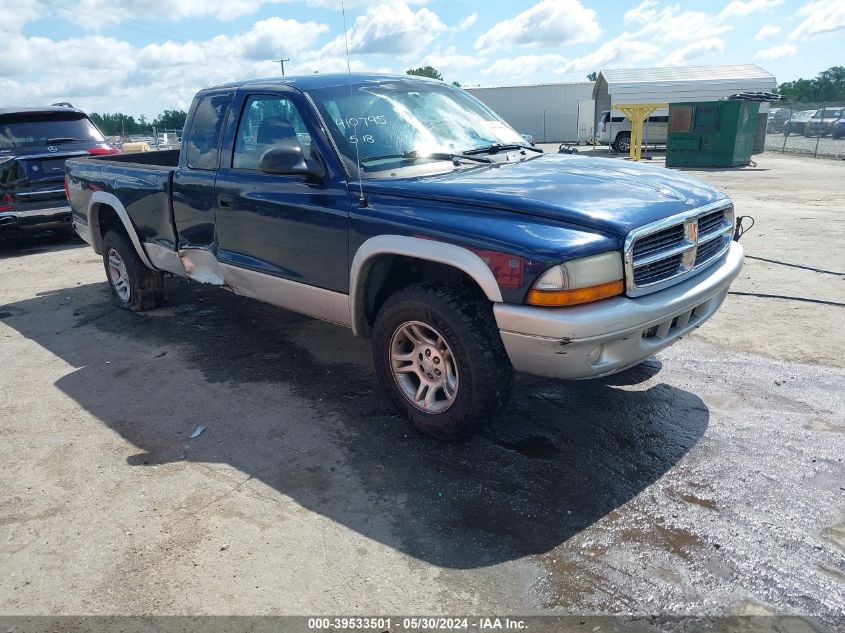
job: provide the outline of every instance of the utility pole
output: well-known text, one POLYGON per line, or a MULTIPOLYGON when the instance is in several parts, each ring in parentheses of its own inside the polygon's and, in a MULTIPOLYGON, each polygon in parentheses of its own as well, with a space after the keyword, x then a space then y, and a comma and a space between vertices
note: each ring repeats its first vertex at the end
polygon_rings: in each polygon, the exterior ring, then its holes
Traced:
POLYGON ((281 59, 276 59, 271 61, 280 63, 282 76, 285 76, 284 63, 291 60, 288 58, 285 58, 281 59))

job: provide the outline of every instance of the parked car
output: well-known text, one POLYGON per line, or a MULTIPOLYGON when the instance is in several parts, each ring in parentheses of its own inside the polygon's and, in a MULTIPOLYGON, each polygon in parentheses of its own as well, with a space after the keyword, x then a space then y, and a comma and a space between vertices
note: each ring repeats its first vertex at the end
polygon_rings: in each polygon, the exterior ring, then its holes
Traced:
POLYGON ((833 125, 841 118, 845 115, 845 107, 841 106, 828 106, 817 110, 811 119, 805 124, 804 133, 805 136, 819 136, 823 137, 831 133, 833 125))
POLYGON ((443 82, 408 76, 316 75, 230 84, 198 92, 189 111, 181 150, 69 160, 65 167, 75 229, 101 256, 116 305, 129 310, 149 310, 162 304, 165 271, 352 328, 354 335, 371 338, 376 374, 414 428, 437 437, 455 437, 483 425, 503 409, 511 389, 513 370, 562 379, 596 378, 633 366, 699 327, 718 310, 743 263, 743 248, 732 240, 735 222, 732 202, 722 191, 691 176, 661 168, 575 154, 547 154, 529 146, 517 132, 474 97, 443 82))
MULTIPOLYGON (((609 145, 617 152, 626 153, 630 150, 631 128, 631 121, 615 111, 612 117, 610 111, 603 111, 600 116, 598 132, 596 138, 597 143, 601 145, 609 145)), ((668 133, 668 113, 664 110, 651 115, 644 123, 643 130, 643 145, 666 145, 668 133)))
POLYGON ((786 137, 794 133, 799 134, 803 134, 807 123, 814 115, 818 110, 806 110, 804 111, 796 111, 792 112, 791 117, 784 122, 783 132, 786 137))
POLYGON ((782 108, 770 108, 767 118, 767 133, 782 133, 785 122, 789 119, 790 113, 790 109, 781 107, 782 108))
POLYGON ((100 132, 84 112, 63 103, 54 106, 0 109, 0 237, 9 238, 26 231, 71 227, 70 209, 64 190, 64 163, 67 158, 95 154, 110 154, 114 152, 100 132))
POLYGON ((831 129, 831 134, 832 138, 837 139, 842 138, 845 134, 845 117, 838 119, 832 126, 831 129))

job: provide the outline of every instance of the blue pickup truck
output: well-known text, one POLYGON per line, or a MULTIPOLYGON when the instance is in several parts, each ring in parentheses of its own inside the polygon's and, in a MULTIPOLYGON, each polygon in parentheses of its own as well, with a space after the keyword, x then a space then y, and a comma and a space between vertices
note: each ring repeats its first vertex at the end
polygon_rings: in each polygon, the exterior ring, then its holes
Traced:
POLYGON ((189 110, 181 150, 67 160, 66 182, 75 230, 101 255, 117 306, 144 311, 162 304, 165 271, 351 328, 354 335, 371 338, 376 374, 414 428, 441 439, 466 434, 493 417, 508 401, 514 370, 561 379, 583 379, 609 375, 639 363, 705 322, 720 306, 743 263, 743 248, 732 240, 735 222, 732 201, 714 187, 678 172, 616 160, 544 153, 531 145, 487 107, 463 91, 438 81, 411 77, 352 74, 247 81, 201 90, 189 110))

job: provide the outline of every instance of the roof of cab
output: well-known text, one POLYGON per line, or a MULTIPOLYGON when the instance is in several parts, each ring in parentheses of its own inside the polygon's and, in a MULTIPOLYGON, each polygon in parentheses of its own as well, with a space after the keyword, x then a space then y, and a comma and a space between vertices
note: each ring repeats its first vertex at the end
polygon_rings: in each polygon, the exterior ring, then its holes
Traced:
POLYGON ((228 83, 203 89, 201 92, 225 88, 237 89, 246 86, 269 86, 273 85, 286 86, 291 86, 299 90, 305 91, 323 88, 339 87, 370 82, 379 82, 395 80, 439 81, 434 79, 412 75, 405 75, 362 73, 335 73, 333 74, 318 74, 254 79, 228 83))

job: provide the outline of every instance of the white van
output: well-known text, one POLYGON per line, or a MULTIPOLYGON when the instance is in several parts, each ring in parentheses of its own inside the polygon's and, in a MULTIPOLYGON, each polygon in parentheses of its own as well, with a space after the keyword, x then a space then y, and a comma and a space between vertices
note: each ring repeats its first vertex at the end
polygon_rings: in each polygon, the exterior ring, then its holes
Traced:
MULTIPOLYGON (((626 154, 630 150, 631 130, 631 121, 620 112, 614 111, 611 119, 611 111, 602 111, 599 121, 596 139, 598 144, 612 146, 615 151, 626 154)), ((668 109, 656 110, 645 122, 643 128, 643 145, 666 145, 668 130, 668 109)))

